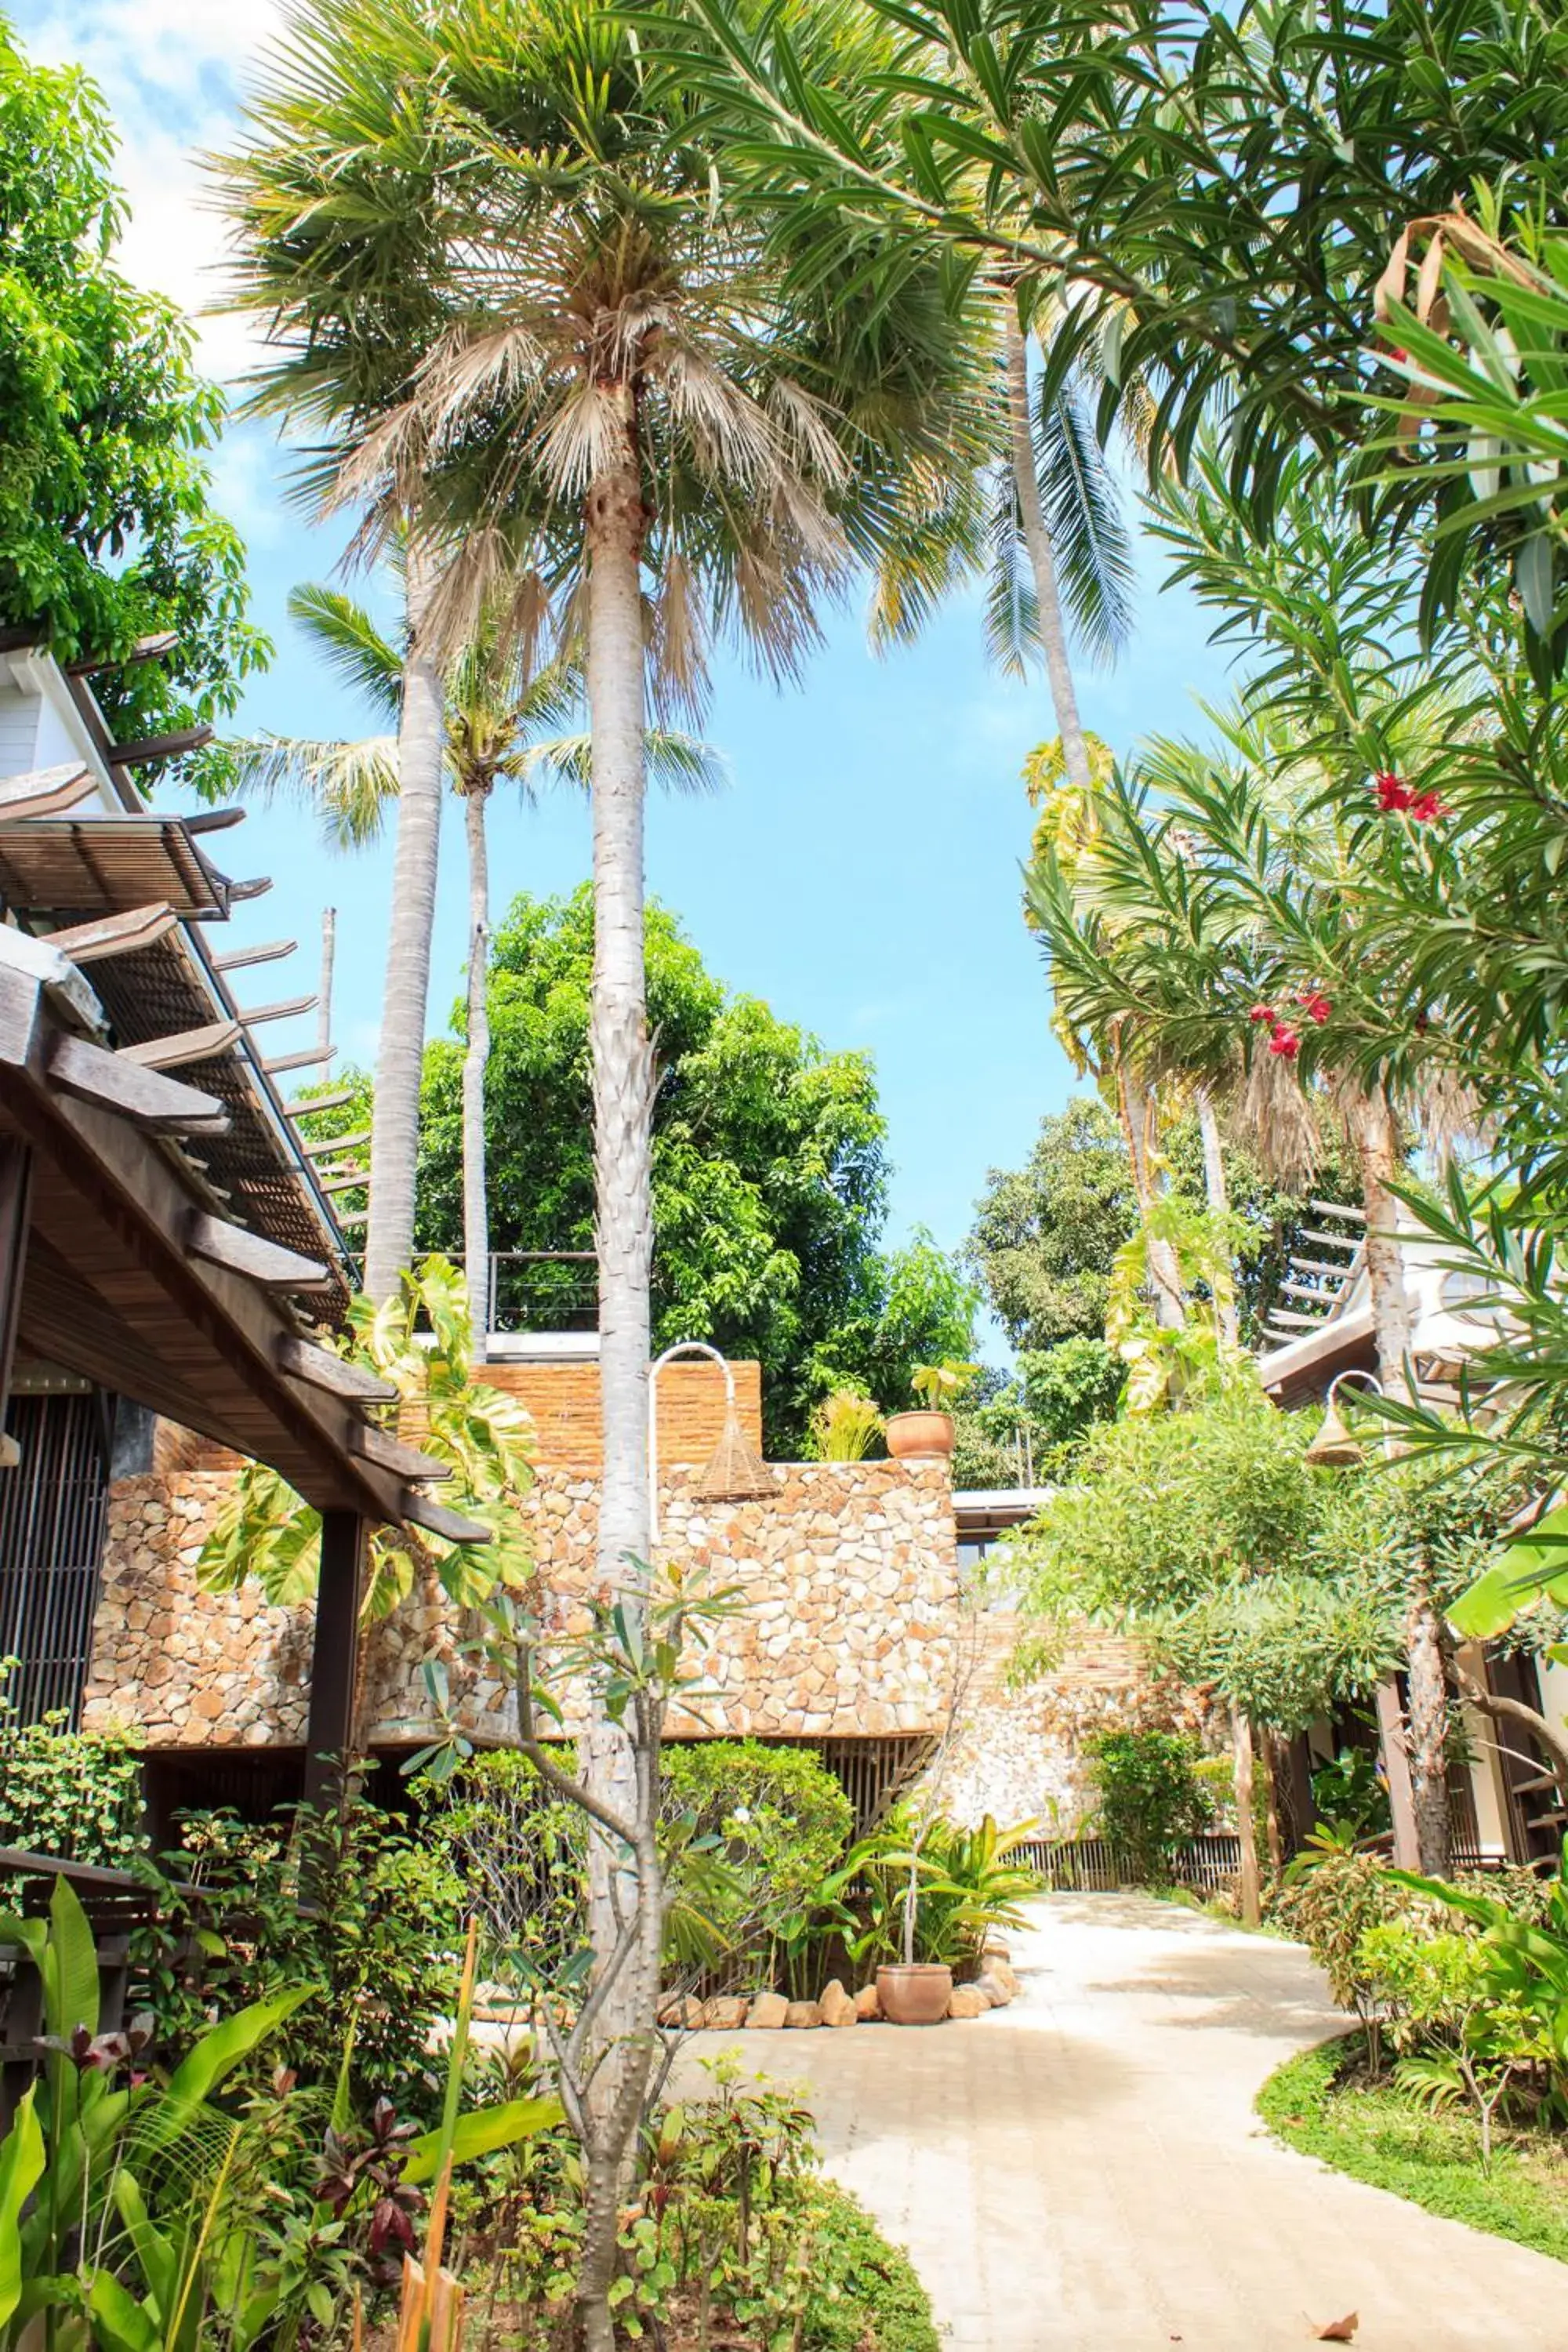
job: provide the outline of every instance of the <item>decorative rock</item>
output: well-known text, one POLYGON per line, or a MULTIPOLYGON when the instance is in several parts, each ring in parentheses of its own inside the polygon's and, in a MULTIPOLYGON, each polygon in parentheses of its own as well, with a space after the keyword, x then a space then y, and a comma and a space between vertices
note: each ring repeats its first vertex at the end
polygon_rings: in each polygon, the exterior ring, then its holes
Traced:
POLYGON ((1019 1979, 1005 1955, 996 1957, 988 1949, 984 1958, 983 1975, 997 1983, 1009 2001, 1016 1997, 1020 1990, 1019 1979))
POLYGON ((819 2001, 822 2024, 830 2028, 850 2026, 858 2022, 858 2014, 854 2001, 838 1979, 830 1980, 824 1990, 819 2001))
POLYGON ((854 2006, 858 2019, 862 2022, 880 2021, 882 2014, 879 1994, 874 1981, 861 1988, 855 1996, 854 2006))
POLYGON ((987 1969, 975 1981, 975 1990, 984 1995, 989 2007, 999 2008, 1006 2006, 1012 1997, 994 1973, 987 1969))
POLYGON ((763 1991, 752 2001, 745 2021, 748 2028, 762 2030, 780 2030, 786 2024, 790 2004, 784 1996, 773 1991, 763 1991))
POLYGON ((658 2012, 658 2024, 668 2029, 693 2031, 700 2029, 704 2022, 704 2003, 692 1996, 671 1995, 661 2000, 658 2012))
POLYGON ((716 1996, 702 2004, 701 2024, 709 2030, 731 2031, 740 2029, 746 2023, 749 2004, 744 1996, 716 1996))
POLYGON ((984 1992, 974 1983, 955 1987, 950 1997, 947 2014, 951 2020, 971 2020, 987 2013, 991 2005, 984 1992))
POLYGON ((820 2027, 823 2021, 820 2005, 816 2001, 792 2001, 787 2004, 784 2023, 787 2029, 812 2029, 820 2027))

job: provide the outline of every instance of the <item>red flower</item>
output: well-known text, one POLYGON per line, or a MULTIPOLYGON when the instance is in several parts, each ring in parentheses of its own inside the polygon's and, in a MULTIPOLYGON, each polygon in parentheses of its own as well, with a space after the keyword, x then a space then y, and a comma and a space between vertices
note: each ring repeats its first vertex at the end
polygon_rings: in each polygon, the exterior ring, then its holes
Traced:
POLYGON ((1329 1020, 1332 1012, 1331 1001, 1319 990, 1302 991, 1298 996, 1297 1001, 1306 1017, 1315 1024, 1321 1025, 1329 1020))
POLYGON ((1408 803, 1408 813, 1415 823, 1429 822, 1447 814, 1446 808, 1437 791, 1434 789, 1426 789, 1411 795, 1408 803))
POLYGON ((1268 1050, 1272 1055, 1288 1059, 1294 1059, 1299 1055, 1300 1041, 1298 1033, 1282 1023, 1275 1026, 1270 1037, 1268 1050))
POLYGON ((1415 797, 1410 789, 1397 774, 1391 772, 1379 772, 1373 781, 1378 807, 1382 813, 1402 813, 1411 808, 1415 797))
POLYGON ((1273 1024, 1277 1017, 1274 1007, 1265 1003, 1259 1002, 1250 1007, 1247 1017, 1252 1024, 1273 1024))
POLYGON ((1390 350, 1388 356, 1391 361, 1397 364, 1405 364, 1408 360, 1408 353, 1403 347, 1394 347, 1390 350))

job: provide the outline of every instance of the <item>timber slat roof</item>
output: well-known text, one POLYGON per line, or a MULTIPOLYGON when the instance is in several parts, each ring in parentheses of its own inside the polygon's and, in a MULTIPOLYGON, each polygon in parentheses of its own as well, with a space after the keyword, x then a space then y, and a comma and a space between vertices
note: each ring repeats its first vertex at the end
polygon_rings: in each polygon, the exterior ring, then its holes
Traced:
POLYGON ((8 910, 33 929, 41 919, 53 926, 125 912, 150 902, 165 901, 180 917, 223 918, 237 898, 255 894, 253 885, 234 885, 211 864, 184 820, 172 815, 102 814, 98 815, 29 819, 0 825, 0 898, 8 910))

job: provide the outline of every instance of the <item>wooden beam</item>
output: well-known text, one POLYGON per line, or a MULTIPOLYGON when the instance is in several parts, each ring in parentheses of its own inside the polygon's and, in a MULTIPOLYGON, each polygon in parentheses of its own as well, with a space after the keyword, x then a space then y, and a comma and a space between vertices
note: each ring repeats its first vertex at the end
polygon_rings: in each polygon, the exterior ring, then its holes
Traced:
MULTIPOLYGON (((313 1160, 319 1160, 336 1151, 353 1150, 371 1141, 371 1130, 367 1129, 349 1135, 340 1135, 311 1140, 301 1140, 301 1149, 305 1156, 313 1160)), ((340 1103, 353 1099, 352 1095, 346 1093, 332 1099, 340 1103)))
POLYGON ((123 1055, 75 1037, 58 1036, 47 1055, 47 1078, 65 1095, 127 1117, 146 1132, 179 1136, 219 1136, 228 1132, 232 1122, 227 1108, 217 1098, 170 1078, 123 1055))
POLYGON ((1339 1278, 1342 1282, 1354 1269, 1345 1262, 1333 1262, 1304 1256, 1291 1257, 1289 1263, 1293 1272, 1314 1272, 1339 1278))
POLYGON ((167 902, 156 902, 47 934, 47 942, 81 967, 115 955, 135 952, 156 944, 174 928, 178 919, 167 902))
POLYGON ((312 993, 293 999, 281 1001, 258 1008, 240 1008, 240 1018, 247 1028, 273 1021, 297 1016, 315 1009, 319 1000, 316 994, 312 993))
POLYGON ((0 779, 0 824, 61 814, 76 806, 94 791, 95 778, 84 764, 67 762, 48 768, 0 779))
POLYGON ((229 805, 222 807, 204 809, 182 816, 179 820, 189 835, 195 835, 231 829, 246 820, 248 811, 242 805, 229 805))
POLYGON ((259 877, 241 882, 228 881, 226 886, 227 898, 231 904, 247 901, 266 894, 274 887, 270 877, 259 877))
POLYGON ((127 654, 118 656, 98 655, 80 657, 65 665, 66 674, 72 677, 87 677, 108 669, 132 666, 160 658, 176 650, 179 641, 176 631, 164 631, 143 635, 137 640, 127 654))
POLYGON ((338 1211, 334 1209, 333 1213, 336 1223, 342 1229, 354 1225, 368 1223, 368 1209, 338 1211))
POLYGON ((2 1429, 8 1413, 19 1315, 26 1272, 30 1211, 33 1158, 29 1145, 17 1138, 0 1139, 0 1467, 15 1467, 19 1457, 16 1444, 2 1429))
POLYGON ((401 1514, 404 1520, 454 1543, 489 1543, 494 1540, 493 1530, 482 1522, 468 1518, 426 1496, 416 1488, 407 1488, 402 1496, 401 1514))
POLYGON ((379 1403, 395 1402, 398 1392, 394 1385, 330 1350, 291 1335, 279 1338, 274 1358, 280 1370, 330 1394, 358 1402, 379 1403))
POLYGON ((210 960, 215 970, 224 972, 281 959, 296 951, 299 943, 293 940, 279 940, 241 948, 213 955, 210 960))
POLYGON ((230 1019, 120 1049, 120 1058, 151 1070, 172 1069, 231 1052, 243 1035, 239 1021, 230 1019))
POLYGON ((1309 1204, 1312 1209, 1326 1215, 1345 1219, 1364 1226, 1366 1216, 1364 1210, 1344 1203, 1310 1198, 1309 1204))
MULTIPOLYGON (((347 1088, 322 1095, 315 1098, 300 1098, 283 1105, 286 1115, 292 1120, 315 1113, 335 1108, 356 1099, 356 1089, 347 1088)), ((340 1139, 330 1139, 331 1148, 336 1148, 340 1139)), ((322 1139, 323 1148, 329 1139, 322 1139)))
POLYGON ((1301 1237, 1310 1241, 1343 1249, 1353 1254, 1361 1249, 1363 1245, 1362 1237, 1343 1235, 1320 1229, 1301 1228, 1301 1237))
POLYGON ((374 1423, 362 1422, 351 1433, 349 1450, 404 1480, 443 1481, 454 1475, 450 1465, 428 1456, 374 1423))
POLYGON ((213 740, 215 730, 210 724, 203 723, 195 727, 158 737, 139 740, 123 745, 110 745, 104 754, 107 763, 115 767, 146 764, 183 756, 203 748, 213 740))
POLYGON ((321 1191, 330 1196, 353 1189, 363 1187, 369 1181, 368 1171, 355 1169, 338 1171, 321 1171, 319 1179, 321 1191))
POLYGON ((239 1275, 265 1288, 286 1291, 331 1287, 332 1279, 327 1265, 226 1222, 196 1211, 188 1217, 184 1234, 184 1246, 195 1255, 239 1275))
POLYGON ((275 1075, 326 1062, 336 1056, 336 1045, 330 1045, 325 1047, 318 1047, 265 1060, 261 1066, 269 1075, 275 1075))
POLYGON ((340 1809, 346 1794, 347 1769, 353 1741, 353 1712, 360 1636, 360 1599, 365 1556, 365 1522, 358 1513, 336 1508, 321 1513, 321 1554, 307 1725, 303 1807, 321 1815, 340 1809))

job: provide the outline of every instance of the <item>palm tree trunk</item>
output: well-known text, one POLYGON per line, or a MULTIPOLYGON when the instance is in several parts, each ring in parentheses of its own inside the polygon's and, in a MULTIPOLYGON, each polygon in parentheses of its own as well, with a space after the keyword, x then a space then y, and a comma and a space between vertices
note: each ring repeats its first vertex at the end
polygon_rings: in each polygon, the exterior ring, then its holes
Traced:
POLYGON ((488 1007, 489 895, 486 814, 489 785, 471 783, 463 795, 468 871, 468 941, 466 1045, 462 1073, 462 1139, 464 1252, 473 1328, 472 1348, 475 1361, 485 1361, 490 1318, 490 1297, 485 1117, 486 1080, 490 1043, 488 1007))
POLYGON ((1087 789, 1091 780, 1089 754, 1078 705, 1054 557, 1039 490, 1033 436, 1026 345, 1010 291, 1002 294, 1012 467, 1024 538, 1034 580, 1040 641, 1068 781, 1078 790, 1087 789))
POLYGON ((416 540, 410 542, 406 566, 410 650, 405 666, 398 739, 398 792, 391 915, 373 1113, 364 1290, 377 1303, 393 1292, 413 1255, 420 1097, 443 793, 443 685, 439 665, 420 645, 420 630, 432 583, 430 565, 416 540))
MULTIPOLYGON (((1359 1160, 1366 1224, 1365 1258, 1380 1374, 1385 1391, 1417 1399, 1412 1363, 1413 1329, 1400 1245, 1396 1236, 1398 1206, 1390 1187, 1399 1170, 1400 1155, 1394 1112, 1381 1086, 1354 1095, 1349 1105, 1349 1121, 1359 1160)), ((1448 1697, 1441 1622, 1432 1601, 1428 1575, 1422 1562, 1411 1578, 1406 1601, 1405 1633, 1409 1701, 1408 1751, 1411 1823, 1395 1822, 1395 1836, 1415 1845, 1423 1873, 1446 1876, 1452 1860, 1447 1773, 1448 1697)), ((1380 1706, 1380 1721, 1392 1737, 1398 1715, 1397 1702, 1380 1706)), ((1389 1772, 1391 1794, 1399 1796, 1401 1776, 1389 1772)))
POLYGON ((1135 1199, 1145 1231, 1148 1271, 1157 1324, 1167 1329, 1182 1328, 1185 1321, 1185 1306, 1179 1261, 1172 1242, 1149 1231, 1151 1215, 1160 1194, 1152 1160, 1155 1111, 1152 1093, 1128 1067, 1118 1040, 1112 1046, 1119 1118, 1128 1152, 1135 1199))
POLYGON ((1239 1893, 1241 1916, 1245 1924, 1257 1927, 1261 1918, 1260 1886, 1254 1803, 1254 1747, 1251 1722, 1240 1710, 1232 1709, 1234 1791, 1239 1849, 1239 1893))
MULTIPOLYGON (((600 1591, 619 1592, 636 1614, 646 1599, 650 1538, 647 1428, 651 1321, 653 1050, 647 1025, 644 926, 645 654, 640 572, 644 512, 633 394, 625 388, 617 461, 602 471, 589 490, 584 525, 588 564, 586 680, 591 733, 595 950, 591 1014, 603 1462, 595 1568, 600 1591)), ((587 2107, 595 2141, 623 2175, 634 2138, 640 2102, 631 2099, 629 2133, 621 2136, 629 2084, 651 2068, 658 1963, 642 1947, 620 1966, 599 2014, 595 2039, 605 2054, 588 2086, 587 2107)), ((659 1887, 640 1883, 658 1861, 624 1853, 601 1834, 590 1837, 588 1916, 596 1979, 602 1976, 640 1901, 661 1917, 659 1887)), ((639 1761, 627 1731, 613 1721, 596 1692, 580 1747, 582 1774, 591 1791, 626 1818, 637 1818, 639 1761)), ((598 2293, 580 2295, 582 2330, 590 2347, 611 2342, 609 2312, 598 2293)), ((604 2265, 584 2249, 584 2275, 591 2290, 604 2265)))
MULTIPOLYGON (((1195 1097, 1204 1156, 1206 1205, 1211 1214, 1221 1219, 1228 1215, 1228 1192, 1218 1118, 1207 1089, 1200 1087, 1195 1097)), ((1216 1257, 1215 1304, 1221 1335, 1226 1344, 1234 1349, 1239 1345, 1239 1328, 1233 1272, 1227 1253, 1222 1265, 1216 1257)))

